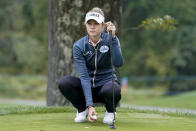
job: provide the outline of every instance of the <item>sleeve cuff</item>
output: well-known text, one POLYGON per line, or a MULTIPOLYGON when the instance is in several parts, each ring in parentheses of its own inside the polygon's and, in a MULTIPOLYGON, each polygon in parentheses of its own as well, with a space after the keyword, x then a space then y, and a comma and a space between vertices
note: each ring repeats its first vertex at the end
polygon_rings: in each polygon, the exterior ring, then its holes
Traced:
POLYGON ((112 41, 116 40, 117 36, 116 38, 116 34, 113 38, 112 36, 112 41))
POLYGON ((93 106, 94 108, 94 104, 92 103, 88 103, 90 104, 86 104, 87 109, 89 106, 93 106))

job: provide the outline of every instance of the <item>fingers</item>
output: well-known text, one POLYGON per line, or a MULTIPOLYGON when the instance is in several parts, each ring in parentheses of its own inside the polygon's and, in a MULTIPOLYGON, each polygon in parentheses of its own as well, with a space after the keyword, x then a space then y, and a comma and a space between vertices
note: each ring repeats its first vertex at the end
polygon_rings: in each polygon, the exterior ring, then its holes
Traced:
POLYGON ((88 119, 90 122, 93 122, 97 120, 97 117, 98 116, 97 113, 94 113, 94 114, 89 114, 88 119), (94 115, 96 115, 94 116, 94 115), (96 116, 96 117, 95 117, 96 116))
POLYGON ((108 25, 112 25, 114 24, 110 21, 109 21, 104 24, 108 25))
POLYGON ((98 115, 94 108, 95 107, 91 107, 90 109, 89 107, 88 114, 88 120, 91 122, 93 122, 97 120, 98 119, 96 119, 98 115), (92 117, 95 115, 96 115, 96 117, 92 117))
POLYGON ((111 31, 109 30, 115 31, 116 29, 115 25, 111 22, 109 21, 110 22, 106 22, 105 25, 107 29, 107 32, 111 31))
POLYGON ((97 120, 95 117, 91 116, 89 116, 88 119, 90 122, 93 122, 97 120))
POLYGON ((111 31, 115 31, 116 30, 115 26, 108 26, 107 28, 107 32, 111 31))
POLYGON ((98 116, 98 114, 95 110, 94 115, 98 116))
POLYGON ((116 36, 115 35, 116 28, 114 24, 110 21, 105 23, 106 29, 107 32, 112 31, 112 37, 116 36))
POLYGON ((95 118, 93 115, 89 115, 88 118, 89 121, 92 122, 96 121, 97 119, 96 120, 97 116, 97 114, 95 118))

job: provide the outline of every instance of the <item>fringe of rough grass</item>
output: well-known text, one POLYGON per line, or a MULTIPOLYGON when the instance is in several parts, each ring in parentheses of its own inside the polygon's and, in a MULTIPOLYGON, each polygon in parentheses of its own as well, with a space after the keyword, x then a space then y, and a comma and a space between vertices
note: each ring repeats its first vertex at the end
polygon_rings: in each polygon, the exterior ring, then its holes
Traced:
MULTIPOLYGON (((71 112, 76 112, 76 109, 72 106, 48 106, 50 107, 44 106, 34 106, 18 105, 0 105, 0 115, 18 114, 24 114, 41 113, 54 113, 71 112)), ((95 109, 98 111, 104 111, 104 108, 103 107, 99 107, 95 109)))
POLYGON ((71 112, 76 111, 73 107, 69 106, 70 107, 58 107, 50 106, 52 107, 40 106, 28 106, 20 105, 12 106, 8 106, 4 105, 6 106, 0 107, 0 113, 1 115, 16 114, 25 114, 40 113, 54 113, 67 112, 71 112))
MULTIPOLYGON (((48 113, 55 113, 72 112, 76 112, 76 109, 72 106, 48 106, 50 107, 44 106, 35 106, 17 105, 0 105, 0 115, 4 115, 19 114, 27 114, 48 113)), ((155 110, 152 111, 148 110, 140 110, 128 108, 117 108, 117 112, 120 113, 120 112, 135 113, 149 113, 165 115, 171 116, 184 117, 196 117, 196 115, 195 114, 187 113, 175 112, 177 113, 171 112, 163 112, 155 110)), ((97 112, 105 112, 105 108, 103 107, 95 107, 97 112)))

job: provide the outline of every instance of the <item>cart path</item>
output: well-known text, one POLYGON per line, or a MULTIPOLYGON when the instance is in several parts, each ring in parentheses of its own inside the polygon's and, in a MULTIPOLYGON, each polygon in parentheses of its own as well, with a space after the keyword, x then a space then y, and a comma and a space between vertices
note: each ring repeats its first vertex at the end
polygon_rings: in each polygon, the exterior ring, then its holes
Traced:
POLYGON ((39 106, 46 106, 46 102, 45 101, 35 100, 30 100, 16 99, 4 99, 0 98, 0 103, 7 104, 15 104, 24 105, 39 106))
POLYGON ((141 110, 157 111, 162 112, 167 112, 178 113, 187 114, 191 114, 196 115, 196 110, 192 109, 177 108, 166 107, 152 106, 148 106, 134 105, 125 104, 121 104, 120 107, 123 108, 127 108, 141 110))

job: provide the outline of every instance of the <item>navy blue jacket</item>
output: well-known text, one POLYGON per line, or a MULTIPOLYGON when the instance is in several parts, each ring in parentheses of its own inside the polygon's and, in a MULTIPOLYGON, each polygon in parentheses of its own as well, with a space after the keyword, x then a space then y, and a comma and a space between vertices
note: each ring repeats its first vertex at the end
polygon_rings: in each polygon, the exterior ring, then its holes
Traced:
MULTIPOLYGON (((86 106, 93 106, 93 104, 91 88, 95 88, 99 86, 102 86, 107 82, 112 80, 112 69, 110 57, 110 55, 109 34, 105 33, 101 33, 101 41, 94 47, 89 41, 89 37, 88 35, 75 42, 73 46, 73 55, 76 68, 78 72, 79 77, 81 81, 82 86, 86 101, 86 106)), ((123 65, 124 61, 123 62, 123 57, 121 51, 120 43, 117 37, 115 36, 112 40, 112 58, 113 64, 115 67, 119 67, 123 65)), ((114 80, 117 80, 116 74, 114 72, 114 80)))

